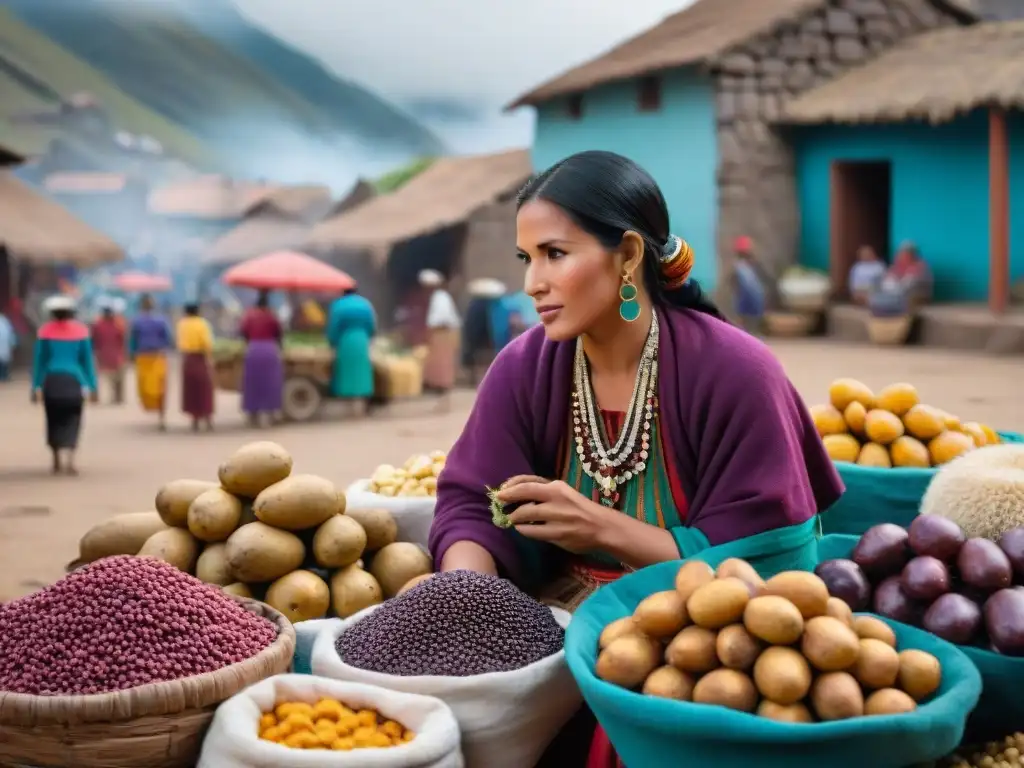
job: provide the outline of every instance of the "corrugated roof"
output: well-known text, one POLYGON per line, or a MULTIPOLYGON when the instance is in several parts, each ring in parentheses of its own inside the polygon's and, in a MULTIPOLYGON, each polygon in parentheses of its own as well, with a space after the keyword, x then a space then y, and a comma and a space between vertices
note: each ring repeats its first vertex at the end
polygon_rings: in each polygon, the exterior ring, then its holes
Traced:
POLYGON ((1024 21, 1007 21, 941 29, 913 37, 869 63, 853 70, 789 102, 782 121, 794 123, 816 123, 829 122, 852 123, 898 121, 911 119, 943 122, 980 107, 998 106, 1010 109, 1024 109, 1024 21))
POLYGON ((113 240, 88 225, 59 205, 33 190, 8 172, 0 171, 0 242, 14 258, 36 263, 69 263, 79 266, 90 266, 98 263, 117 261, 124 258, 124 252, 113 240))
MULTIPOLYGON (((826 0, 699 0, 684 9, 667 17, 658 25, 627 40, 601 55, 571 69, 514 100, 508 108, 540 103, 558 96, 585 91, 600 84, 633 78, 669 69, 703 62, 799 16, 826 6, 826 0)), ((974 14, 962 4, 965 0, 930 0, 936 5, 967 20, 974 19, 974 14)))
POLYGON ((306 246, 312 248, 350 248, 392 244, 434 232, 465 220, 478 209, 517 189, 532 173, 529 152, 524 149, 489 155, 441 158, 395 192, 377 197, 345 213, 328 219, 314 228, 306 246))
POLYGON ((48 192, 59 193, 110 193, 122 191, 128 183, 127 174, 98 172, 55 172, 47 175, 43 181, 43 186, 48 192))

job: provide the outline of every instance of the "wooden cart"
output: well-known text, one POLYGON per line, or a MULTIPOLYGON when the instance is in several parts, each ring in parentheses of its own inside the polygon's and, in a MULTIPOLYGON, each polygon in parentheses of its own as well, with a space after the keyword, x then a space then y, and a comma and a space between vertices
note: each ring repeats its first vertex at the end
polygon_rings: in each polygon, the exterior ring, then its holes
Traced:
MULTIPOLYGON (((324 400, 330 398, 329 391, 334 362, 334 352, 327 346, 290 346, 285 345, 283 356, 285 373, 282 397, 282 414, 287 421, 306 422, 317 416, 324 400)), ((416 397, 422 393, 422 363, 414 356, 374 353, 371 357, 374 369, 375 401, 386 402, 399 398, 416 397)), ((214 355, 214 382, 217 389, 234 392, 241 392, 244 363, 244 348, 221 352, 214 355)))

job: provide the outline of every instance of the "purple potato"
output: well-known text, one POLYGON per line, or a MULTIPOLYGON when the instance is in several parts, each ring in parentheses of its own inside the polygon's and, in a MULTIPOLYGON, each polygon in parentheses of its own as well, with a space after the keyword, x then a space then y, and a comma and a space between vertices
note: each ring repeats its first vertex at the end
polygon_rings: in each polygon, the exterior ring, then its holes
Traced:
POLYGON ((964 532, 955 522, 937 515, 919 515, 909 526, 909 546, 918 556, 930 556, 946 562, 953 562, 966 540, 964 532))
POLYGON ((826 583, 830 596, 836 597, 846 602, 853 612, 865 611, 870 604, 871 592, 871 586, 861 568, 854 561, 847 559, 833 559, 822 562, 813 572, 826 583))
POLYGON ((888 522, 871 527, 863 534, 854 549, 850 558, 860 566, 870 580, 877 581, 900 572, 909 558, 908 544, 909 536, 908 532, 900 526, 888 522))
POLYGON ((901 587, 908 597, 917 600, 931 602, 950 591, 950 575, 947 567, 941 560, 930 556, 921 556, 910 560, 904 568, 901 575, 901 587))
POLYGON ((1024 579, 1024 527, 1018 527, 1005 532, 999 539, 997 543, 999 547, 1007 556, 1011 563, 1014 573, 1018 579, 1024 579))
POLYGON ((992 646, 1002 654, 1013 656, 1024 656, 1024 592, 1013 589, 1003 589, 993 594, 986 602, 984 608, 985 624, 992 646))
POLYGON ((875 589, 873 607, 875 613, 900 622, 911 625, 918 625, 923 615, 925 606, 910 598, 902 589, 900 575, 888 577, 875 589))
POLYGON ((957 567, 962 581, 967 585, 976 589, 991 592, 1010 587, 1012 583, 1013 571, 1009 557, 993 542, 987 539, 971 538, 963 545, 957 558, 957 567))
POLYGON ((941 596, 931 605, 924 615, 922 626, 929 632, 943 639, 958 645, 967 645, 972 643, 978 635, 982 622, 982 611, 978 604, 966 597, 955 593, 949 593, 941 596))

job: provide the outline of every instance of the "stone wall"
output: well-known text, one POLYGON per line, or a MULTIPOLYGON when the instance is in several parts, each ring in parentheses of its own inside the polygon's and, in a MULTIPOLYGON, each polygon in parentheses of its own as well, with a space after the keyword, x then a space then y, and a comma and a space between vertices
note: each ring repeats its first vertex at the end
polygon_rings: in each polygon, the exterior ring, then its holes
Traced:
POLYGON ((457 270, 458 277, 452 281, 453 294, 463 308, 468 301, 463 288, 472 280, 486 277, 500 280, 512 291, 521 290, 526 267, 516 258, 515 192, 505 198, 480 209, 469 218, 459 266, 457 270))
POLYGON ((766 268, 776 275, 795 262, 798 251, 799 217, 793 152, 773 125, 789 99, 867 61, 900 40, 925 30, 959 23, 928 0, 829 0, 825 7, 810 12, 719 56, 710 65, 716 80, 716 101, 719 143, 719 203, 717 237, 720 276, 719 285, 729 285, 723 274, 730 266, 733 240, 740 235, 751 235, 766 268))

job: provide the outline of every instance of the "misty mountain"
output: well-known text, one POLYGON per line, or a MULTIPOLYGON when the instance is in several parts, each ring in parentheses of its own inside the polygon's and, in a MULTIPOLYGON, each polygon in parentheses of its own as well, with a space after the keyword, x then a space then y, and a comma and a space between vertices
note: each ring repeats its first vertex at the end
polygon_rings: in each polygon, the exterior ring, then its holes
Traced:
POLYGON ((291 47, 244 18, 227 0, 5 0, 4 5, 26 23, 100 71, 125 93, 208 144, 236 175, 269 178, 284 182, 322 182, 343 189, 359 175, 374 175, 421 156, 442 153, 442 142, 417 119, 356 84, 333 75, 317 61, 291 47))

